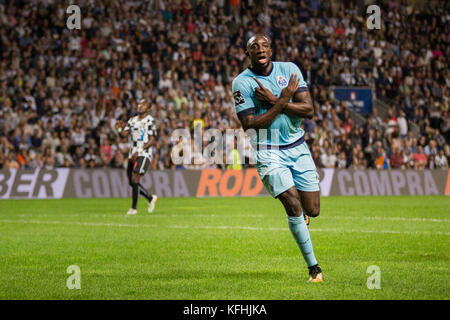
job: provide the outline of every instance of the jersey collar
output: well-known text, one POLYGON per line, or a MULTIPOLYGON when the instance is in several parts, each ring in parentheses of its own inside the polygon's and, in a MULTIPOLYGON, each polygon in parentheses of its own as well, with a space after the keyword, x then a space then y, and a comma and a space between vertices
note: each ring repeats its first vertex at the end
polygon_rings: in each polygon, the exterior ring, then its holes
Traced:
POLYGON ((272 72, 274 68, 274 64, 275 63, 271 62, 271 68, 267 74, 264 74, 256 72, 255 70, 250 67, 252 66, 250 66, 247 68, 255 74, 255 75, 264 76, 270 76, 270 75, 272 72))

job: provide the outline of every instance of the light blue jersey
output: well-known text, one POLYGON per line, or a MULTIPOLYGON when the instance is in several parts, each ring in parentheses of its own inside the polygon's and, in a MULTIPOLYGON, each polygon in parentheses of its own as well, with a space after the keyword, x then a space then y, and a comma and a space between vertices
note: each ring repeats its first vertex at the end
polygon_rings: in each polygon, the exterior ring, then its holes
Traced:
MULTIPOLYGON (((259 86, 253 77, 256 77, 261 84, 272 92, 276 97, 280 96, 281 92, 288 84, 291 74, 295 73, 300 80, 297 92, 308 91, 308 87, 299 68, 294 63, 288 62, 272 62, 272 70, 265 76, 254 73, 249 67, 238 75, 232 82, 232 89, 235 105, 236 112, 239 118, 241 118, 246 115, 253 114, 257 116, 267 111, 271 106, 263 103, 255 98, 254 90, 259 86)), ((301 128, 301 118, 289 116, 281 112, 268 128, 267 133, 263 133, 258 132, 257 141, 257 145, 272 145, 283 146, 295 143, 303 137, 304 132, 301 128)))
MULTIPOLYGON (((257 130, 256 165, 258 173, 267 190, 274 198, 294 186, 298 190, 308 192, 320 191, 317 171, 308 146, 304 140, 304 132, 301 128, 301 118, 289 116, 281 112, 274 120, 266 132, 257 130)), ((251 69, 247 69, 236 77, 232 84, 232 88, 236 111, 239 118, 250 114, 259 115, 267 111, 271 106, 263 103, 255 98, 254 91, 259 85, 252 77, 256 77, 261 84, 272 92, 275 96, 279 97, 283 88, 287 86, 291 74, 295 73, 300 80, 298 92, 307 91, 308 87, 299 69, 295 64, 286 62, 272 62, 272 70, 265 76, 255 74, 251 69)))

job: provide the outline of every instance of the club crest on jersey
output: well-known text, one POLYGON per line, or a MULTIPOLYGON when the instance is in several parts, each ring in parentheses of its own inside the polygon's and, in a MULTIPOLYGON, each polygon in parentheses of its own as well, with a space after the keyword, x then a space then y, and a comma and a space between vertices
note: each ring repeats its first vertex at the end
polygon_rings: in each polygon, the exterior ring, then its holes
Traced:
POLYGON ((279 86, 279 87, 283 88, 287 86, 287 84, 288 84, 286 79, 282 76, 281 75, 277 77, 277 82, 279 86))

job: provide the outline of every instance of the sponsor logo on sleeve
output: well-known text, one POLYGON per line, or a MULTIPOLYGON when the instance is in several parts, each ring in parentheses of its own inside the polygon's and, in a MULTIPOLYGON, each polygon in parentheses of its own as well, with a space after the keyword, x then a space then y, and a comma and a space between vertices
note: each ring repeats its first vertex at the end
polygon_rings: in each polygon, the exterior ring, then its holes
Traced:
POLYGON ((237 106, 241 104, 245 103, 245 100, 243 96, 240 91, 235 91, 233 94, 233 95, 235 106, 237 106))

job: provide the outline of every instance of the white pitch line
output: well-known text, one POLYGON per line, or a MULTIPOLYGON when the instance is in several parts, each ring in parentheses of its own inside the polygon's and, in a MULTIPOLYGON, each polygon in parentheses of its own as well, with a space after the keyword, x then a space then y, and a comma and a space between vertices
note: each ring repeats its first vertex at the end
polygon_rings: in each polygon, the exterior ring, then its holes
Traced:
MULTIPOLYGON (((221 229, 225 230, 232 229, 244 230, 263 231, 284 231, 288 228, 259 227, 241 226, 198 226, 176 225, 167 225, 145 224, 134 224, 112 223, 91 222, 49 221, 27 220, 0 220, 0 223, 11 223, 34 224, 66 225, 96 226, 113 227, 129 227, 133 228, 148 227, 154 228, 155 227, 161 228, 184 229, 221 229)), ((361 230, 353 229, 319 228, 311 228, 310 231, 315 232, 325 232, 348 233, 370 233, 393 234, 423 235, 445 235, 449 237, 450 233, 446 232, 413 232, 389 230, 361 230)))
MULTIPOLYGON (((309 230, 313 232, 326 232, 349 233, 375 233, 396 234, 425 235, 445 235, 449 236, 450 233, 440 232, 415 232, 388 230, 366 230, 344 229, 318 228, 310 228, 309 230)), ((269 228, 257 227, 235 226, 178 226, 168 226, 169 228, 184 229, 235 229, 246 230, 269 231, 284 231, 288 228, 269 228)))
MULTIPOLYGON (((169 216, 174 217, 182 217, 180 216, 187 217, 215 217, 218 215, 214 214, 166 214, 162 215, 154 215, 151 217, 165 217, 169 216)), ((78 213, 70 214, 70 217, 79 217, 86 216, 100 218, 108 218, 116 215, 114 213, 110 214, 99 214, 91 213, 93 214, 86 212, 88 213, 78 213)), ((53 214, 39 214, 28 213, 24 214, 18 214, 14 216, 21 217, 47 217, 60 216, 62 215, 57 213, 53 214)), ((261 216, 260 214, 258 217, 261 216)))
POLYGON ((73 225, 90 226, 94 226, 117 227, 133 227, 138 228, 143 226, 146 227, 155 227, 158 225, 154 224, 144 224, 146 225, 139 224, 134 224, 112 223, 90 222, 65 221, 49 221, 29 220, 0 220, 0 223, 4 222, 5 223, 10 223, 39 224, 62 225, 73 225))
MULTIPOLYGON (((450 221, 449 219, 431 218, 413 218, 395 217, 391 217, 369 216, 368 217, 364 216, 360 217, 356 216, 332 216, 334 217, 329 217, 334 219, 351 220, 377 220, 396 221, 417 222, 428 222, 449 223, 450 221)), ((324 216, 324 218, 329 218, 325 216, 324 216)))
MULTIPOLYGON (((432 218, 416 218, 394 217, 372 216, 328 216, 324 214, 319 217, 319 219, 323 219, 358 220, 368 220, 391 221, 418 222, 450 223, 450 219, 432 218)), ((209 214, 163 214, 159 215, 151 215, 155 218, 174 217, 219 217, 225 215, 209 214)), ((79 217, 88 215, 90 217, 108 218, 114 216, 114 214, 94 214, 87 213, 83 214, 70 214, 71 217, 79 217)), ((16 216, 21 218, 28 217, 46 217, 61 216, 58 214, 36 214, 30 213, 28 214, 17 214, 16 216)), ((241 217, 248 218, 261 218, 265 216, 259 214, 246 214, 241 217)))

